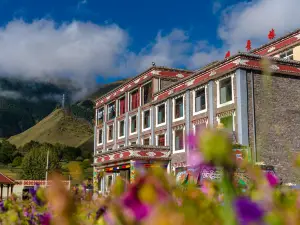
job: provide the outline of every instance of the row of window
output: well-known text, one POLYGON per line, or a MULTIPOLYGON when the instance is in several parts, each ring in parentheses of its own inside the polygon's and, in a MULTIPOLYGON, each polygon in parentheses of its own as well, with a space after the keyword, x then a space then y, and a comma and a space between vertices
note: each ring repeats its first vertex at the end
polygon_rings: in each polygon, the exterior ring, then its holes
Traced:
MULTIPOLYGON (((221 80, 217 82, 218 107, 229 104, 233 102, 233 76, 231 76, 221 80)), ((207 87, 202 87, 193 91, 193 111, 194 115, 203 112, 207 110, 207 87)), ((180 120, 184 118, 184 102, 185 100, 183 96, 178 96, 173 99, 173 120, 175 121, 180 120)), ((157 126, 165 124, 166 116, 166 104, 157 105, 156 110, 157 119, 156 124, 157 126)), ((139 105, 139 90, 138 89, 129 93, 129 105, 130 110, 136 109, 139 105)), ((143 99, 142 103, 145 104, 151 101, 152 93, 152 83, 150 82, 142 87, 143 99)), ((116 102, 114 102, 107 105, 107 119, 110 120, 116 118, 116 102)), ((143 129, 150 128, 150 110, 143 112, 143 129)), ((118 99, 118 105, 119 109, 117 110, 119 116, 125 113, 125 96, 118 99)), ((104 119, 104 108, 100 108, 97 113, 97 125, 102 124, 104 119)), ((131 131, 132 133, 136 132, 136 117, 131 117, 131 131)))
MULTIPOLYGON (((161 135, 156 135, 156 146, 165 146, 165 134, 159 134, 161 135)), ((103 143, 103 132, 101 128, 99 131, 98 129, 98 145, 104 144, 103 143)), ((147 137, 142 139, 142 145, 151 145, 150 138, 151 137, 147 137)), ((113 139, 113 137, 111 136, 113 132, 109 132, 108 136, 108 140, 112 141, 113 139), (110 138, 112 139, 109 139, 110 138)), ((137 141, 132 141, 132 140, 128 143, 131 145, 136 145, 137 141)), ((126 146, 123 144, 117 146, 120 148, 126 146)), ((109 127, 109 130, 113 131, 113 127, 109 127)), ((107 150, 112 150, 112 148, 108 148, 107 150)))
MULTIPOLYGON (((141 87, 141 91, 142 97, 140 103, 140 90, 136 89, 130 92, 129 95, 129 111, 133 110, 139 107, 141 102, 142 105, 146 104, 150 102, 152 98, 152 82, 150 82, 141 87)), ((124 114, 126 111, 126 106, 125 95, 121 96, 118 100, 108 104, 107 107, 107 120, 111 120, 115 118, 116 116, 120 116, 124 114)), ((97 117, 97 124, 99 124, 103 123, 104 119, 104 108, 100 108, 97 112, 98 116, 97 117)))
MULTIPOLYGON (((186 129, 183 128, 179 129, 174 129, 173 132, 173 151, 175 152, 179 152, 184 151, 185 147, 185 130, 186 129)), ((224 117, 218 119, 218 122, 223 124, 226 129, 232 133, 235 129, 234 118, 234 114, 224 117)), ((155 144, 157 146, 166 146, 166 134, 159 134, 161 135, 156 135, 156 139, 155 144)), ((114 126, 109 124, 108 128, 108 132, 107 139, 108 143, 113 141, 114 126)), ((207 123, 202 123, 200 124, 194 125, 194 130, 195 132, 199 132, 207 127, 207 123)), ((103 133, 102 129, 98 129, 98 145, 104 144, 103 143, 103 133)), ((151 145, 150 137, 149 137, 141 139, 141 144, 143 145, 151 145)), ((120 121, 119 125, 123 128, 118 130, 120 134, 122 138, 123 135, 124 137, 124 121, 120 121)), ((130 141, 129 143, 130 145, 134 145, 138 142, 134 141, 130 141)), ((119 145, 118 148, 124 147, 124 145, 119 145)), ((108 149, 106 150, 112 150, 112 148, 108 149)))

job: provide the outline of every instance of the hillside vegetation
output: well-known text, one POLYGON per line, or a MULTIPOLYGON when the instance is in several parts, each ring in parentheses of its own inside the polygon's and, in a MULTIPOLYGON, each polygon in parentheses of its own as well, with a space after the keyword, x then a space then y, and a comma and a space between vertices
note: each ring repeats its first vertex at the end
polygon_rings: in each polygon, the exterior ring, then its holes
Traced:
POLYGON ((49 143, 54 144, 58 143, 73 147, 78 147, 90 139, 93 135, 93 130, 89 123, 88 123, 83 120, 78 119, 65 113, 65 111, 61 109, 57 109, 38 123, 29 129, 17 135, 11 137, 7 140, 18 147, 22 146, 31 141, 36 141, 42 143, 49 143))

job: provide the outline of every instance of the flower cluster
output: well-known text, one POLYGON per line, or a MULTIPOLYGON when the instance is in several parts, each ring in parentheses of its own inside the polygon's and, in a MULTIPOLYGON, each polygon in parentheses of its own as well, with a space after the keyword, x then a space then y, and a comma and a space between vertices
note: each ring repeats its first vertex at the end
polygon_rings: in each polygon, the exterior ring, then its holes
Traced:
MULTIPOLYGON (((174 176, 169 174, 161 167, 155 167, 149 170, 137 169, 135 173, 135 181, 130 184, 125 183, 119 176, 116 180, 109 196, 94 198, 90 201, 75 197, 79 192, 76 188, 73 194, 67 190, 58 177, 53 177, 53 184, 45 190, 37 186, 31 191, 31 201, 23 201, 13 198, 0 202, 0 224, 40 224, 45 225, 56 224, 69 225, 73 224, 88 225, 96 224, 101 225, 148 225, 152 224, 173 225, 189 224, 236 225, 249 225, 254 224, 263 225, 267 224, 274 225, 288 224, 295 225, 300 224, 300 195, 299 191, 280 185, 280 181, 274 173, 266 173, 246 160, 239 162, 233 158, 231 141, 226 133, 220 130, 206 130, 198 136, 188 135, 187 140, 190 150, 187 160, 193 171, 201 171, 203 167, 223 171, 220 179, 203 181, 199 187, 199 181, 178 184, 174 176), (249 179, 243 182, 238 179, 242 175, 249 179)), ((88 194, 83 190, 80 195, 88 194)), ((295 165, 299 165, 299 159, 297 159, 295 165)))

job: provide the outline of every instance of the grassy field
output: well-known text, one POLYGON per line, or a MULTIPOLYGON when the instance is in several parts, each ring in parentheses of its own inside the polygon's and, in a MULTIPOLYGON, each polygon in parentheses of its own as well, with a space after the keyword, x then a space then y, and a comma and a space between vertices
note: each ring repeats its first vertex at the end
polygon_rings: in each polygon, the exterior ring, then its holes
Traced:
POLYGON ((73 117, 68 115, 61 109, 57 109, 34 126, 20 134, 13 136, 8 139, 10 142, 18 147, 22 146, 32 140, 37 141, 41 143, 47 142, 52 144, 59 143, 74 147, 78 147, 84 145, 86 148, 93 149, 93 145, 85 144, 86 142, 90 143, 93 136, 93 130, 88 123, 84 122, 83 120, 79 120, 73 117))
POLYGON ((0 172, 13 179, 19 179, 19 175, 21 171, 21 168, 19 167, 13 168, 9 168, 5 165, 4 167, 4 165, 0 165, 0 172))

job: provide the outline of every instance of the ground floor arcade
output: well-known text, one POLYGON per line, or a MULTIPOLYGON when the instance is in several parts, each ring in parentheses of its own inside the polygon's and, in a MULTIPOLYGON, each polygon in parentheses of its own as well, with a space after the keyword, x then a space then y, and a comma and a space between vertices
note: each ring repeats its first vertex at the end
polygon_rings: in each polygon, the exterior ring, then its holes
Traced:
POLYGON ((108 193, 111 187, 114 183, 117 177, 120 177, 128 184, 132 183, 135 179, 137 169, 142 170, 146 170, 158 166, 163 167, 166 171, 170 170, 170 151, 168 147, 135 146, 130 146, 114 151, 109 151, 99 154, 95 156, 94 169, 94 189, 103 194, 108 193))

